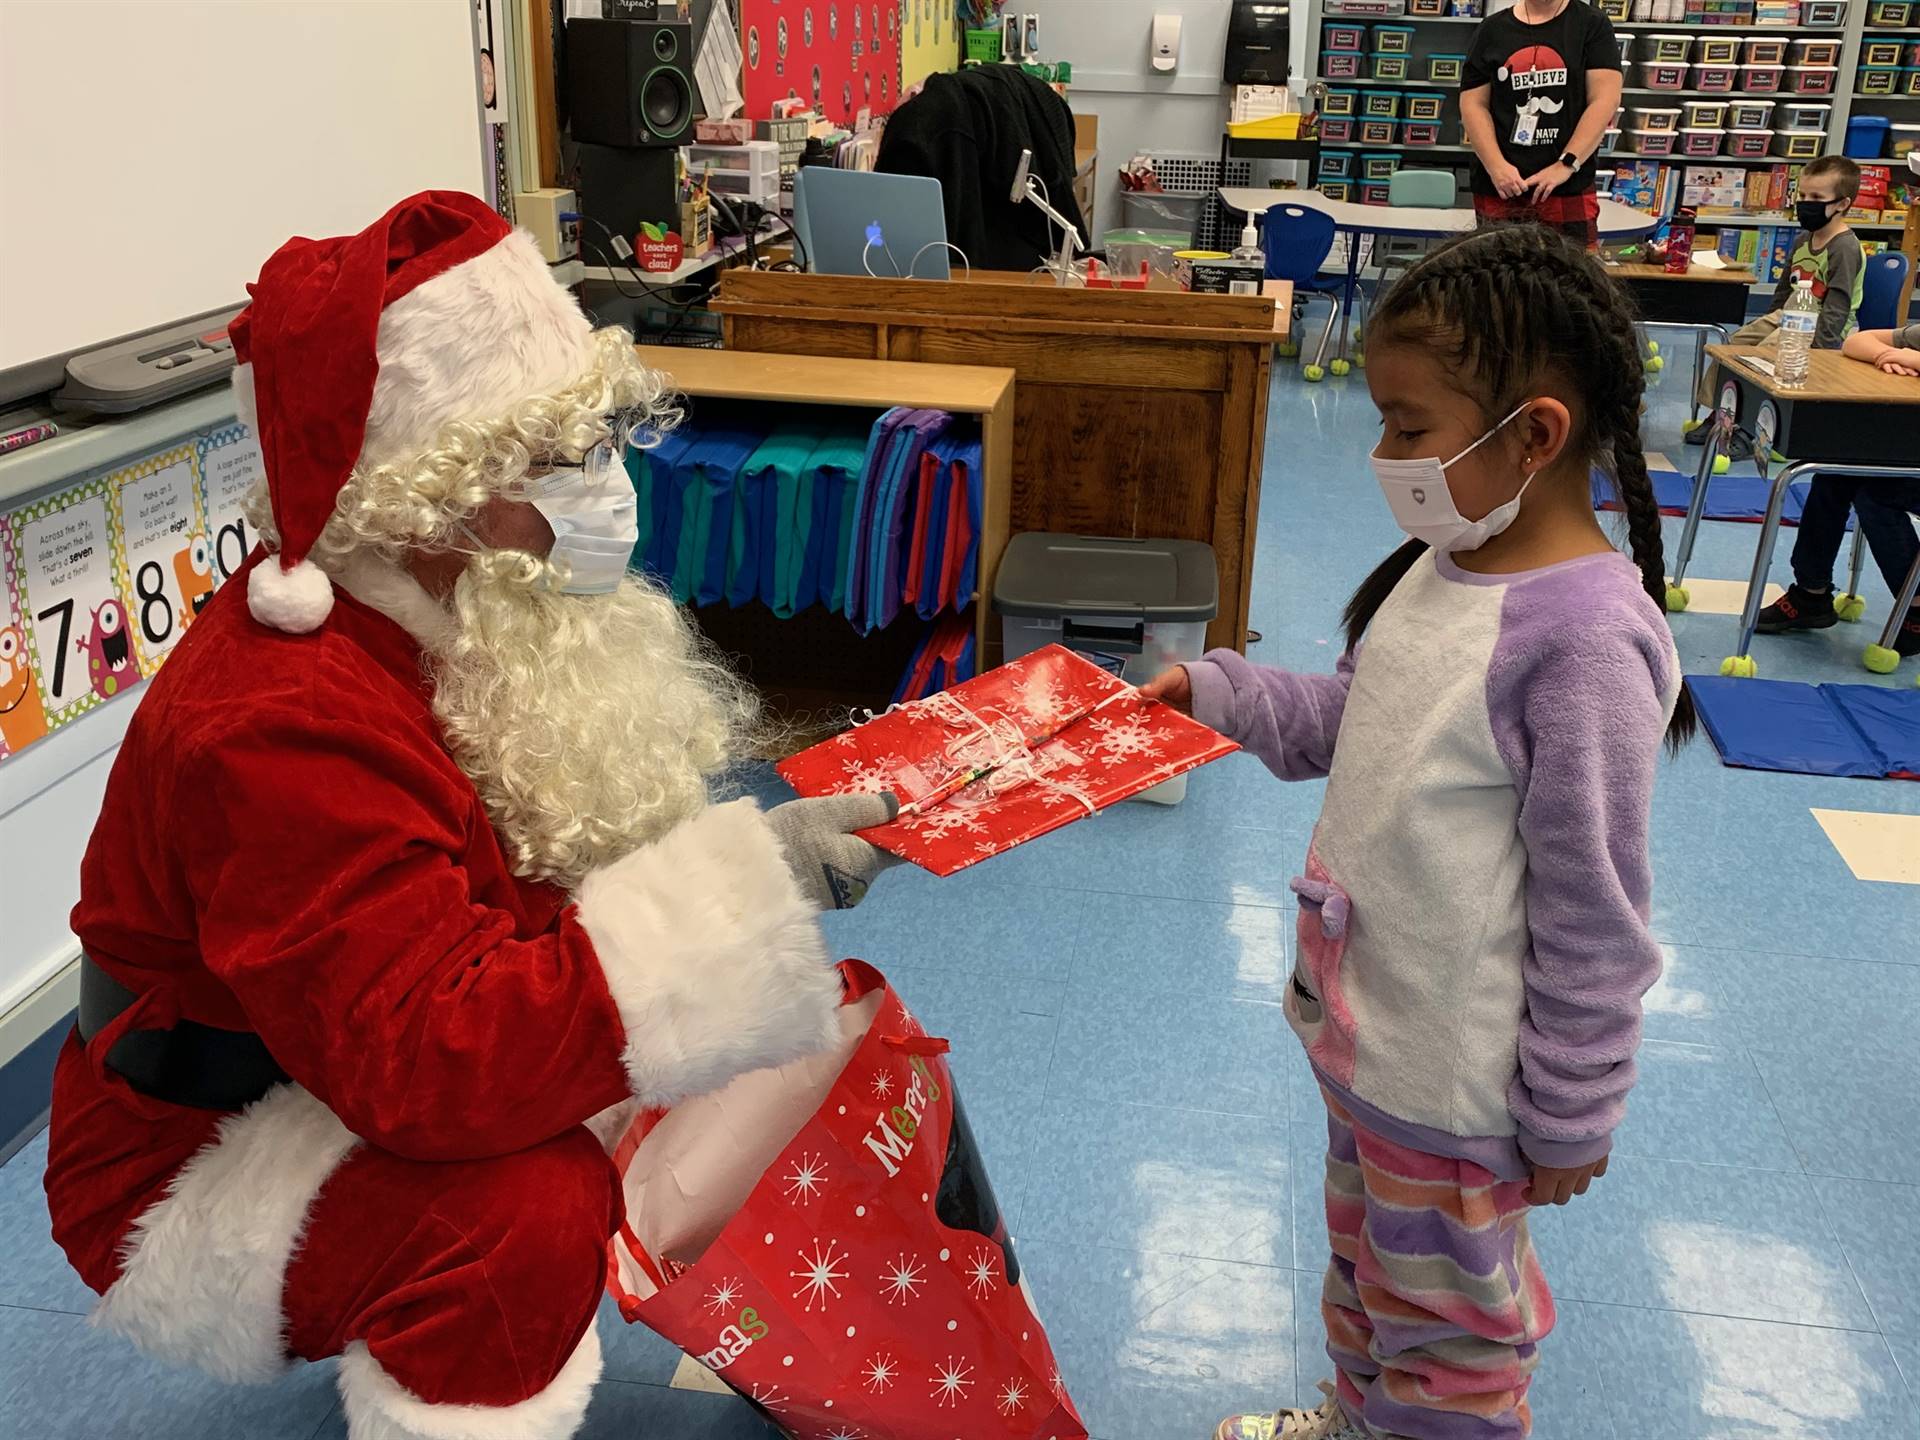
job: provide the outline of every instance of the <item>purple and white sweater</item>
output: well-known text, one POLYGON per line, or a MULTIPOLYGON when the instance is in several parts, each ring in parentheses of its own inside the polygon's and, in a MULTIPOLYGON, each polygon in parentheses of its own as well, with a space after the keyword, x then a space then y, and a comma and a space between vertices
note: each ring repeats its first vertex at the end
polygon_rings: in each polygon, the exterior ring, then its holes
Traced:
POLYGON ((1649 812, 1656 762, 1682 679, 1670 631, 1626 557, 1606 552, 1526 573, 1482 576, 1463 571, 1446 555, 1422 557, 1381 606, 1361 647, 1330 676, 1303 676, 1255 666, 1228 650, 1189 666, 1196 717, 1235 739, 1283 779, 1330 778, 1300 895, 1299 956, 1285 1006, 1323 1081, 1364 1123, 1416 1149, 1476 1161, 1503 1178, 1524 1178, 1528 1163, 1581 1165, 1606 1154, 1634 1078, 1643 996, 1661 971, 1661 951, 1650 932, 1649 812))

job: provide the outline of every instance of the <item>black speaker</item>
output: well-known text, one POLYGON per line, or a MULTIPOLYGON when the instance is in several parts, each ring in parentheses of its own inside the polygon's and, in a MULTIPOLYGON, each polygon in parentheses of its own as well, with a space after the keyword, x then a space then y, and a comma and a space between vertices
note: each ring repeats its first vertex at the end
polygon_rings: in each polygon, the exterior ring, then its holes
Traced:
POLYGON ((566 21, 567 86, 572 138, 578 142, 630 149, 677 146, 690 142, 696 112, 693 64, 692 30, 690 24, 581 18, 566 21))

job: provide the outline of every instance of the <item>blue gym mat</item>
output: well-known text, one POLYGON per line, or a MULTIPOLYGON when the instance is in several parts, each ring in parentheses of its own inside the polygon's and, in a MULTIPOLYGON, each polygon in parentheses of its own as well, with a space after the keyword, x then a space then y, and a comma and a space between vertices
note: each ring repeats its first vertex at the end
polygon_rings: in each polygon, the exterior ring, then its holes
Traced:
MULTIPOLYGON (((1756 474, 1726 474, 1711 478, 1703 519, 1763 522, 1771 485, 1756 474)), ((1657 505, 1664 514, 1684 517, 1693 493, 1694 475, 1671 469, 1650 470, 1657 505)), ((1798 525, 1810 481, 1799 481, 1790 486, 1783 504, 1783 525, 1798 525)), ((1620 510, 1610 482, 1597 472, 1591 477, 1595 509, 1620 510)))
POLYGON ((1899 690, 1877 686, 1805 683, 1690 675, 1686 680, 1708 733, 1726 765, 1791 773, 1860 778, 1920 778, 1920 689, 1899 690))

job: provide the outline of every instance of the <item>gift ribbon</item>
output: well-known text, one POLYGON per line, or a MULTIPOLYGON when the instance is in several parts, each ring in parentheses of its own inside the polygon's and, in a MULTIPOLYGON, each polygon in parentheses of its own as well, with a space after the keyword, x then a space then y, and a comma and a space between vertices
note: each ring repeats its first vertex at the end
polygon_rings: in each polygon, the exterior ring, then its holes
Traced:
POLYGON ((923 796, 903 806, 896 819, 907 819, 923 814, 984 779, 995 799, 1027 784, 1037 784, 1078 801, 1091 816, 1099 809, 1094 800, 1078 787, 1056 779, 1039 768, 1035 752, 1060 737, 1069 728, 1119 700, 1138 696, 1137 687, 1126 686, 1070 714, 1047 733, 1027 737, 1003 714, 996 724, 985 719, 948 690, 922 699, 889 707, 878 715, 868 710, 866 723, 897 710, 923 709, 959 729, 970 725, 978 732, 964 743, 984 743, 992 752, 986 757, 960 767, 923 796))

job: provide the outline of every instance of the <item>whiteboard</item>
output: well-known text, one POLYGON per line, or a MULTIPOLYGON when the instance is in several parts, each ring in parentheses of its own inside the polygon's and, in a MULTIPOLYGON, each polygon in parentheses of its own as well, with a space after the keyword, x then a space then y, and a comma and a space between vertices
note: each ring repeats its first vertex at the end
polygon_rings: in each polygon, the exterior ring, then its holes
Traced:
POLYGON ((246 301, 245 289, 273 249, 291 236, 356 233, 405 196, 432 187, 486 194, 472 0, 0 0, 0 372, 246 301))

